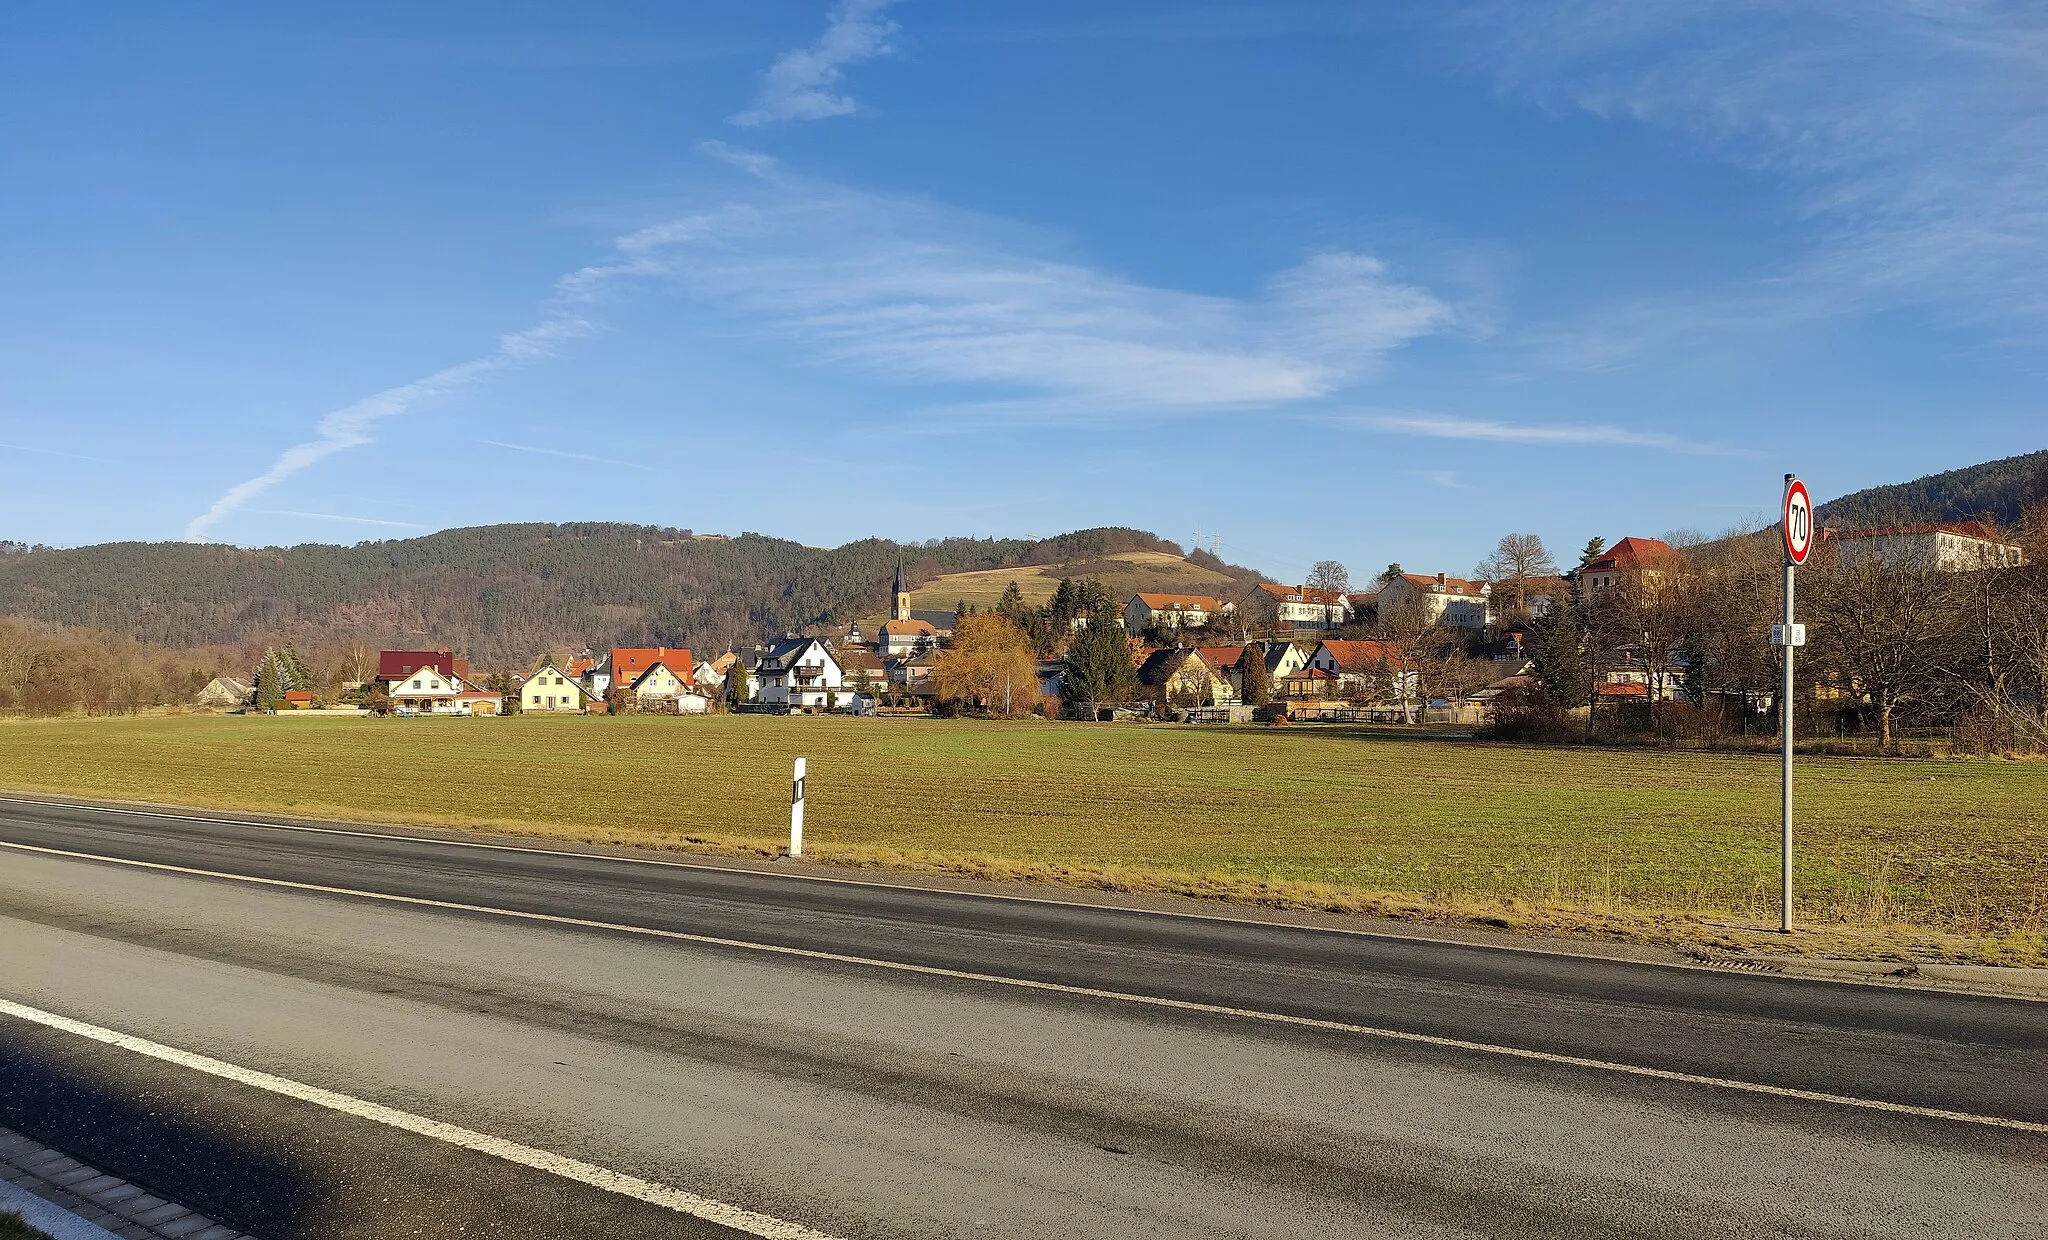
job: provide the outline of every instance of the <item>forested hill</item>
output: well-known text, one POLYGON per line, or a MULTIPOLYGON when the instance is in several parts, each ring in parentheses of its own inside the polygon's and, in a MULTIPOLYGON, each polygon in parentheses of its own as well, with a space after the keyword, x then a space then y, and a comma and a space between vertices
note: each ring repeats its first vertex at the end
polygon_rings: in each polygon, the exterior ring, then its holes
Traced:
POLYGON ((1820 522, 1844 529, 1922 522, 1963 520, 1986 516, 2001 524, 2016 524, 2027 505, 2048 499, 2048 449, 1932 475, 1909 482, 1866 489, 1821 504, 1817 511, 1820 522))
POLYGON ((714 649, 884 610, 900 553, 912 585, 945 573, 1030 565, 1071 565, 1079 576, 1104 556, 1131 551, 1180 550, 1153 535, 1128 529, 1095 529, 1038 541, 953 539, 904 546, 874 538, 826 550, 756 534, 717 540, 661 527, 593 523, 496 525, 448 530, 417 539, 256 549, 190 543, 121 543, 0 555, 0 614, 110 630, 172 648, 294 639, 310 649, 355 640, 374 646, 451 646, 485 665, 522 665, 542 650, 618 644, 685 645, 714 649))

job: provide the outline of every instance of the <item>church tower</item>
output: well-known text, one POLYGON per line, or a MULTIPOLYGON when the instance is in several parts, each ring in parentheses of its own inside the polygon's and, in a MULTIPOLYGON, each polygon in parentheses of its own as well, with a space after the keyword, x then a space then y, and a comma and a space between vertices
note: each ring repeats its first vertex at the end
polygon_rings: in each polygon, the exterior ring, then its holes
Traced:
POLYGON ((910 594, 906 587, 900 552, 894 584, 894 609, 893 618, 897 620, 908 620, 910 616, 910 594))

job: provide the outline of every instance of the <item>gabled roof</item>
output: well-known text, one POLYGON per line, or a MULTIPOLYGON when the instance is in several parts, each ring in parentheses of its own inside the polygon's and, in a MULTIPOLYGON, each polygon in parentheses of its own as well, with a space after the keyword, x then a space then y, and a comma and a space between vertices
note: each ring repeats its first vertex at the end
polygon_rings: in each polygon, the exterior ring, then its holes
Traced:
POLYGON ((1367 670, 1376 665, 1399 663, 1400 647, 1393 643, 1380 640, 1327 640, 1319 644, 1319 651, 1327 650, 1340 670, 1353 672, 1367 670))
POLYGON ((1488 596, 1491 584, 1483 581, 1454 578, 1446 576, 1430 576, 1403 573, 1401 578, 1420 592, 1479 598, 1488 596))
POLYGON ((1161 685, 1173 677, 1190 658, 1200 659, 1194 650, 1187 648, 1162 648, 1151 651, 1138 668, 1138 680, 1143 685, 1161 685))
POLYGON ((1657 568, 1673 560, 1682 558, 1678 552, 1663 540, 1651 538, 1626 537, 1586 565, 1584 570, 1593 572, 1632 571, 1657 568))
POLYGON ((1347 603, 1346 595, 1339 591, 1305 586, 1285 586, 1262 582, 1257 589, 1277 601, 1301 603, 1325 606, 1338 606, 1347 603))
POLYGON ((693 680, 695 664, 689 661, 671 666, 671 660, 663 659, 647 666, 628 686, 637 690, 640 683, 648 679, 656 670, 665 669, 673 679, 684 685, 689 685, 693 680), (677 666, 684 669, 678 673, 677 666))
POLYGON ((1214 597, 1201 595, 1139 592, 1133 596, 1151 610, 1193 610, 1216 611, 1222 609, 1223 603, 1214 597))
POLYGON ((1547 575, 1522 578, 1522 590, 1525 597, 1556 596, 1569 593, 1571 589, 1571 583, 1562 576, 1547 575))
POLYGON ((884 622, 881 627, 881 633, 886 636, 895 635, 918 636, 937 636, 937 630, 934 625, 924 620, 914 618, 901 620, 893 619, 884 622))
POLYGON ((565 675, 573 677, 580 677, 591 671, 597 664, 597 660, 590 657, 581 657, 570 661, 566 669, 561 669, 565 675))
POLYGON ((843 671, 864 670, 873 673, 879 673, 884 670, 883 661, 871 652, 861 649, 848 649, 837 652, 837 659, 843 671))
POLYGON ((603 666, 612 678, 612 683, 629 686, 634 684, 656 663, 670 663, 672 673, 675 667, 694 668, 694 661, 688 648, 613 648, 603 666))
POLYGON ((1246 652, 1246 646, 1216 646, 1196 648, 1206 666, 1217 670, 1226 672, 1237 667, 1246 652))
POLYGON ((424 667, 432 667, 446 677, 454 677, 460 674, 455 657, 448 648, 433 651, 410 651, 390 650, 380 651, 377 680, 403 680, 424 667))

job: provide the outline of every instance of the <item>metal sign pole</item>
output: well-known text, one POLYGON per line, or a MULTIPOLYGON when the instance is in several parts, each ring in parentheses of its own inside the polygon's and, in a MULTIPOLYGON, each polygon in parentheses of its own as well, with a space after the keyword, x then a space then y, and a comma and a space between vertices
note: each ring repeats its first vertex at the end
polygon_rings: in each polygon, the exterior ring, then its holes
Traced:
POLYGON ((1805 484, 1792 474, 1786 474, 1781 519, 1784 553, 1783 622, 1773 628, 1772 643, 1783 650, 1782 682, 1779 696, 1782 754, 1781 931, 1790 934, 1793 922, 1793 798, 1795 725, 1795 650, 1805 642, 1804 628, 1795 621, 1796 571, 1811 551, 1815 534, 1812 501, 1805 484))
POLYGON ((791 857, 802 857, 804 806, 804 786, 806 771, 806 759, 798 756, 794 761, 789 853, 791 857))
MULTIPOLYGON (((1794 664, 1796 645, 1789 639, 1783 646, 1783 669, 1781 693, 1782 765, 1781 916, 1781 931, 1789 934, 1792 929, 1793 884, 1792 875, 1793 825, 1794 703, 1794 664)), ((1784 569, 1784 605, 1783 624, 1788 635, 1794 632, 1794 598, 1796 566, 1788 562, 1784 569)))

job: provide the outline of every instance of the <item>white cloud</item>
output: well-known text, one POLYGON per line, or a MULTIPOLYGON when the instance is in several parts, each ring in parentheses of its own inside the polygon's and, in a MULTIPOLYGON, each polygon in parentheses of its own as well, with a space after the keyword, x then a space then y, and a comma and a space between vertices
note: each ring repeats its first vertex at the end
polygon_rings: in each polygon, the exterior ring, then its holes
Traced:
POLYGON ((215 525, 260 495, 328 456, 372 441, 371 429, 380 421, 405 412, 421 402, 465 386, 495 372, 552 354, 561 341, 588 333, 591 324, 567 314, 555 316, 531 328, 502 337, 491 353, 382 392, 326 414, 316 425, 314 438, 288 448, 262 473, 232 487, 186 526, 187 541, 204 541, 215 525))
POLYGON ((777 59, 764 74, 753 106, 729 118, 734 125, 755 126, 781 121, 819 119, 849 114, 858 108, 854 100, 840 91, 844 67, 893 52, 890 39, 900 28, 883 13, 894 0, 840 0, 829 17, 826 30, 812 46, 789 51, 777 59))
POLYGON ((614 257, 563 275, 554 285, 555 312, 533 328, 504 337, 492 353, 366 398, 322 417, 313 437, 284 451, 266 471, 231 488, 186 527, 195 542, 258 496, 335 453, 370 443, 377 423, 520 363, 552 355, 562 342, 597 330, 581 312, 622 281, 662 281, 717 310, 723 325, 788 342, 810 360, 905 384, 939 389, 950 402, 930 415, 933 427, 970 430, 989 425, 1123 415, 1160 417, 1277 406, 1321 398, 1372 375, 1388 352, 1459 322, 1454 308, 1423 288, 1394 279, 1374 257, 1346 252, 1320 253, 1277 275, 1254 297, 1233 297, 1160 288, 1048 253, 1052 244, 1003 221, 923 201, 803 181, 754 154, 719 144, 709 152, 755 176, 750 196, 647 226, 616 239, 614 257))
POLYGON ((1315 419, 1333 424, 1397 434, 1452 440, 1567 446, 1635 447, 1696 455, 1739 456, 1753 455, 1749 450, 1689 441, 1669 434, 1634 430, 1612 425, 1516 423, 1419 412, 1332 415, 1315 419))
POLYGON ((518 452, 651 472, 653 467, 642 462, 634 462, 564 450, 485 439, 477 441, 485 445, 518 452))
MULTIPOLYGON (((1698 309, 1703 322, 1740 328, 1758 301, 1772 301, 1783 318, 1811 318, 1913 303, 1939 305, 1959 319, 2021 323, 2035 337, 2048 322, 2048 6, 1986 0, 1809 0, 1767 5, 1748 0, 1489 0, 1460 11, 1458 42, 1510 88, 1553 106, 1674 130, 1739 164, 1782 175, 1799 190, 1803 219, 1813 232, 1807 255, 1775 273, 1771 286, 1698 309)), ((1631 332, 1596 329, 1593 347, 1627 350, 1631 332)))
POLYGON ((689 294, 715 305, 727 322, 793 342, 819 362, 857 369, 893 382, 964 387, 957 406, 1007 419, 1127 413, 1168 414, 1282 404, 1321 397, 1371 375, 1388 352, 1457 323, 1457 311, 1431 292, 1393 277, 1373 256, 1339 252, 1318 254, 1275 276, 1255 296, 1233 297, 1156 287, 1058 255, 1047 238, 1025 235, 1013 224, 919 200, 805 182, 778 172, 749 200, 639 231, 620 244, 643 269, 661 268, 689 294))
POLYGON ((262 509, 256 511, 271 515, 336 522, 408 529, 423 529, 427 527, 416 523, 356 516, 291 510, 262 509))

